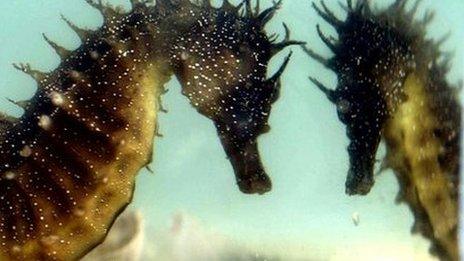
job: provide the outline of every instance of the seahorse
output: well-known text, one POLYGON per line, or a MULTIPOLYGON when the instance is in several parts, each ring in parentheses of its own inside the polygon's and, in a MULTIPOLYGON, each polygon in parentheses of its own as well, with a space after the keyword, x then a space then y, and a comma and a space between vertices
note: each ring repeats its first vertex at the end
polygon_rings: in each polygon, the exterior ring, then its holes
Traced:
POLYGON ((188 0, 157 0, 156 4, 143 0, 131 0, 132 9, 127 12, 96 0, 85 0, 93 7, 99 10, 104 18, 104 25, 95 32, 80 28, 63 16, 64 21, 75 31, 83 43, 75 50, 67 50, 45 36, 45 39, 62 59, 58 68, 48 73, 40 72, 25 64, 15 66, 37 80, 38 90, 30 101, 16 103, 24 107, 25 113, 18 119, 3 115, 0 126, 0 228, 0 260, 75 260, 83 256, 103 240, 116 217, 131 201, 137 172, 151 161, 157 116, 165 83, 174 75, 181 81, 183 92, 198 111, 212 120, 234 168, 240 189, 247 193, 264 193, 270 189, 271 183, 260 161, 256 141, 257 137, 269 129, 267 122, 273 102, 278 98, 280 85, 279 78, 288 62, 289 56, 273 77, 266 78, 268 61, 278 52, 287 46, 300 43, 289 39, 289 35, 280 43, 275 36, 267 36, 263 28, 280 6, 280 1, 261 12, 259 4, 254 9, 248 0, 236 6, 226 0, 221 7, 213 7, 209 0, 193 3, 188 0))
POLYGON ((428 11, 422 20, 417 20, 413 17, 418 7, 419 0, 409 10, 405 7, 407 0, 397 0, 386 9, 379 10, 372 8, 367 0, 352 1, 348 0, 344 7, 348 15, 344 21, 337 18, 321 0, 320 6, 313 3, 313 7, 321 17, 334 27, 338 35, 337 41, 324 35, 317 25, 317 31, 320 37, 335 55, 331 59, 326 59, 307 47, 303 49, 313 58, 335 72, 339 79, 335 90, 330 89, 314 78, 309 78, 336 106, 339 119, 346 125, 346 130, 350 143, 348 147, 350 165, 346 182, 346 193, 350 195, 357 194, 363 195, 369 192, 374 183, 374 169, 376 153, 381 139, 386 143, 387 152, 382 168, 392 168, 400 182, 400 191, 397 200, 408 204, 415 216, 413 231, 420 232, 432 241, 432 251, 445 260, 458 260, 457 232, 458 214, 458 200, 461 121, 461 105, 458 98, 457 86, 453 86, 446 81, 445 77, 449 67, 449 58, 441 59, 443 55, 439 50, 440 41, 436 42, 425 37, 427 26, 434 14, 428 11))

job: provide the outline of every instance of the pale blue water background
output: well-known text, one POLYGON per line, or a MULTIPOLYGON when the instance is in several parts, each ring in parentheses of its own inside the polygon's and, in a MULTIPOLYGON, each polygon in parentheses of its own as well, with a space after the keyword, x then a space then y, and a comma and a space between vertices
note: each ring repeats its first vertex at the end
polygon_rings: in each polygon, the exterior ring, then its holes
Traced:
MULTIPOLYGON (((181 94, 178 82, 174 78, 169 84, 169 92, 162 100, 169 113, 160 115, 160 131, 165 137, 157 139, 152 167, 154 175, 143 169, 138 178, 135 200, 130 208, 141 210, 145 220, 146 240, 143 260, 172 258, 170 251, 189 251, 221 254, 225 248, 255 256, 279 257, 283 260, 391 260, 427 260, 429 243, 420 236, 410 234, 413 218, 406 205, 395 205, 394 200, 398 190, 396 179, 391 172, 386 172, 377 177, 375 186, 367 197, 347 197, 344 192, 344 183, 348 166, 347 141, 344 126, 337 119, 335 109, 308 80, 306 76, 313 75, 330 86, 334 86, 336 79, 334 75, 309 58, 297 47, 293 47, 294 55, 282 79, 282 95, 274 107, 270 118, 271 132, 259 139, 262 158, 274 185, 272 192, 262 196, 242 195, 235 184, 232 169, 219 142, 212 122, 198 114, 181 94), (174 214, 183 216, 186 234, 174 239, 170 228, 174 214), (352 218, 353 213, 359 213, 360 223, 355 227, 352 218)), ((68 48, 77 48, 79 40, 60 18, 61 12, 77 24, 96 28, 101 22, 101 16, 82 0, 1 0, 0 5, 0 96, 19 100, 29 98, 35 90, 35 83, 27 76, 12 68, 12 62, 30 62, 34 67, 45 71, 54 69, 59 63, 58 58, 42 39, 42 31, 68 48)), ((436 11, 436 17, 429 29, 430 37, 438 38, 450 31, 451 36, 442 49, 454 52, 452 69, 449 75, 451 83, 463 78, 464 66, 464 1, 456 0, 426 1, 420 6, 419 17, 427 7, 436 11)), ((321 18, 317 16, 307 0, 286 0, 278 14, 267 26, 269 34, 274 32, 283 33, 282 21, 287 23, 294 39, 306 41, 315 50, 329 57, 330 53, 318 38, 315 25, 321 22, 323 31, 333 32, 321 18)), ((5 100, 0 100, 0 109, 18 115, 19 111, 5 100)), ((271 73, 279 66, 288 49, 272 60, 271 73)), ((327 0, 327 5, 343 17, 338 1, 327 0)), ((373 1, 379 6, 384 6, 392 1, 373 1)), ((128 7, 127 2, 114 0, 110 3, 121 3, 128 7)), ((262 0, 267 6, 270 1, 262 0)))

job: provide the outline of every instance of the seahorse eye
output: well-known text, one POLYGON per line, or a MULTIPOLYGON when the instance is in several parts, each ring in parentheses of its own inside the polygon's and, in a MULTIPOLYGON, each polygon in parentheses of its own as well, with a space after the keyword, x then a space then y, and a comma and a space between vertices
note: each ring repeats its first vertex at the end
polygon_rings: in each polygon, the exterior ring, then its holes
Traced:
POLYGON ((338 117, 342 123, 347 124, 348 124, 353 121, 353 115, 358 109, 355 107, 359 107, 359 103, 357 105, 355 101, 350 101, 349 98, 345 97, 338 97, 334 103, 335 103, 338 117))
POLYGON ((341 99, 336 103, 337 109, 337 111, 342 114, 346 114, 350 112, 351 108, 351 102, 345 99, 341 99))

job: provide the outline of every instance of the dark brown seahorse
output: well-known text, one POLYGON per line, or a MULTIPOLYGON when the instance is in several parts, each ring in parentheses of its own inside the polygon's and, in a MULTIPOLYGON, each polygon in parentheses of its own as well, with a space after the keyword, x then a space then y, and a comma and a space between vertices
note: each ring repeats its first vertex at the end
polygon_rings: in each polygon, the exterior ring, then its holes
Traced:
POLYGON ((270 182, 260 162, 256 142, 257 136, 266 131, 271 105, 278 97, 280 76, 289 58, 272 78, 266 79, 267 64, 273 55, 288 45, 299 43, 287 39, 275 44, 276 39, 267 37, 263 28, 280 6, 280 2, 261 12, 258 7, 252 8, 249 0, 236 7, 227 1, 219 8, 213 8, 207 0, 194 4, 187 0, 161 0, 152 5, 148 1, 132 0, 132 10, 128 12, 96 1, 86 0, 89 4, 101 11, 104 18, 104 25, 96 31, 85 30, 64 19, 83 41, 78 50, 70 51, 45 38, 61 57, 61 65, 48 74, 31 69, 27 64, 16 67, 30 75, 38 82, 38 91, 30 101, 17 103, 25 108, 25 113, 18 120, 7 116, 0 120, 0 260, 76 260, 102 241, 115 218, 131 200, 136 173, 150 162, 157 117, 164 85, 174 73, 181 80, 183 92, 200 112, 214 121, 226 152, 230 158, 241 190, 247 193, 263 193, 270 189, 270 182))
POLYGON ((441 61, 440 43, 425 38, 426 26, 434 13, 428 12, 422 20, 415 20, 414 15, 418 6, 418 0, 409 11, 405 7, 407 0, 398 0, 385 10, 372 9, 368 0, 359 0, 355 4, 348 0, 345 8, 348 17, 343 21, 338 19, 326 6, 323 1, 319 6, 312 4, 318 14, 336 29, 338 40, 327 38, 317 26, 320 37, 335 55, 327 60, 306 47, 304 51, 338 75, 337 89, 331 90, 315 79, 310 78, 327 96, 330 101, 336 105, 339 118, 346 126, 347 135, 350 140, 348 151, 350 159, 350 166, 346 183, 346 192, 351 195, 356 194, 366 195, 373 185, 375 157, 379 143, 383 139, 386 145, 387 154, 382 167, 393 169, 400 183, 399 200, 407 203, 415 215, 413 231, 421 233, 433 242, 432 251, 445 260, 458 260, 457 232, 461 118, 461 107, 457 93, 458 88, 448 83, 445 78, 449 67, 447 58, 441 61))
POLYGON ((200 13, 198 24, 190 28, 190 32, 180 36, 175 47, 172 51, 175 72, 181 81, 183 94, 189 98, 192 104, 202 114, 213 120, 223 146, 232 164, 240 190, 245 193, 265 193, 271 189, 271 181, 266 174, 261 162, 257 146, 257 136, 270 130, 267 124, 272 103, 278 98, 280 87, 279 79, 290 59, 290 54, 278 71, 271 78, 266 79, 267 64, 272 57, 286 46, 301 43, 289 40, 289 29, 284 25, 286 32, 285 41, 274 45, 262 31, 263 26, 269 20, 280 3, 276 3, 275 7, 259 13, 259 3, 253 12, 249 1, 246 1, 246 13, 250 15, 243 19, 237 19, 235 12, 211 12, 207 10, 200 13), (201 38, 194 36, 204 34, 201 38))

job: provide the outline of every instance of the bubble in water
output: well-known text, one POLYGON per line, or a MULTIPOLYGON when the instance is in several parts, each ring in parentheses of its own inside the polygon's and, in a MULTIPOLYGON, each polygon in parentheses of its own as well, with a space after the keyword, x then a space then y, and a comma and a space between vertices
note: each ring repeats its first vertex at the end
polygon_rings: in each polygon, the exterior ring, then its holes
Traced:
POLYGON ((354 212, 352 215, 352 220, 355 226, 358 226, 360 222, 359 212, 358 214, 358 212, 354 212))

